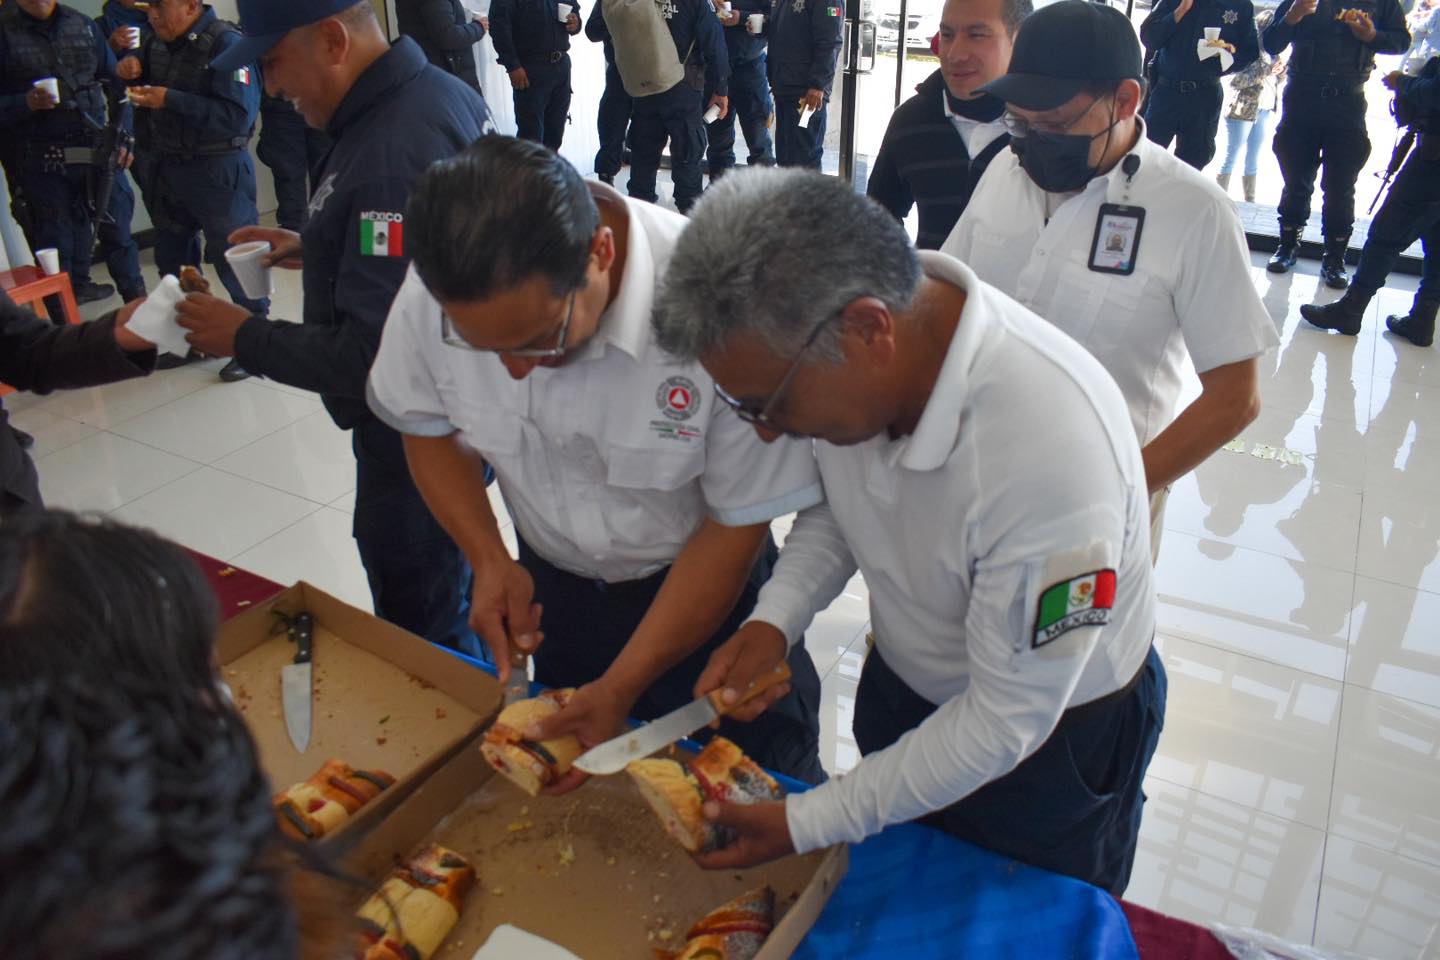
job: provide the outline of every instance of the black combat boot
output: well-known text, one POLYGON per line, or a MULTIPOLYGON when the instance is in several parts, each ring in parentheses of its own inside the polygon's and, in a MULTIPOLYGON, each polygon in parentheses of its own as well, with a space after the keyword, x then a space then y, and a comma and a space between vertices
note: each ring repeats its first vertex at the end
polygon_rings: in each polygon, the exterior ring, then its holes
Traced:
POLYGON ((1301 316, 1309 323, 1317 327, 1333 330, 1349 336, 1357 336, 1362 327, 1364 314, 1375 292, 1358 286, 1350 287, 1340 300, 1326 305, 1307 304, 1300 307, 1301 316))
POLYGON ((1386 324, 1389 330, 1409 340, 1416 346, 1427 347, 1432 345, 1434 336, 1434 328, 1440 303, 1435 301, 1424 301, 1417 299, 1413 304, 1410 312, 1406 317, 1391 316, 1387 317, 1386 324))
POLYGON ((1300 238, 1300 229, 1281 226, 1277 248, 1267 264, 1267 270, 1272 273, 1281 274, 1289 272, 1294 266, 1298 257, 1300 238))
POLYGON ((1343 237, 1327 237, 1324 242, 1324 249, 1321 262, 1321 277, 1325 285, 1333 289, 1342 290, 1350 286, 1345 267, 1345 256, 1348 246, 1349 236, 1343 237))

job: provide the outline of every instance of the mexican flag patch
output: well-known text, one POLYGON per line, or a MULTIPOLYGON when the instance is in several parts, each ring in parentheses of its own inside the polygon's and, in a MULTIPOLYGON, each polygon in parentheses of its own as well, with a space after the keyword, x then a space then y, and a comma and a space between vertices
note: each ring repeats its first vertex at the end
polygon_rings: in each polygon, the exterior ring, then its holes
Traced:
POLYGON ((387 212, 367 211, 360 214, 360 251, 361 255, 397 257, 404 255, 403 236, 403 214, 387 212))
POLYGON ((249 85, 251 81, 251 72, 249 66, 238 68, 234 73, 234 77, 236 81, 244 85, 249 85))
POLYGON ((1116 576, 1114 569, 1104 569, 1050 586, 1041 595, 1038 606, 1035 632, 1032 641, 1032 649, 1044 646, 1070 630, 1086 625, 1102 625, 1108 623, 1115 596, 1116 576))
POLYGON ((829 6, 827 9, 827 15, 833 17, 840 17, 842 14, 841 8, 837 6, 829 6))

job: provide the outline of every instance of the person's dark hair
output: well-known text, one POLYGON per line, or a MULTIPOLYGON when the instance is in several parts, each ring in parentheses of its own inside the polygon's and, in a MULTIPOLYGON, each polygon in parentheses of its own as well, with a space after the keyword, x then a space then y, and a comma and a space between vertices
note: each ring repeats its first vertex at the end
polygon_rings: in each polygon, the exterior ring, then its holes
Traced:
POLYGON ((7 894, 0 898, 0 956, 15 960, 63 957, 72 960, 246 960, 296 957, 300 936, 289 870, 282 856, 268 786, 244 723, 227 701, 168 686, 122 669, 102 685, 73 674, 0 687, 0 876, 6 877, 7 894))
POLYGON ((5 517, 0 523, 0 687, 75 672, 101 686, 119 669, 140 674, 172 689, 217 692, 214 657, 218 615, 214 594, 197 564, 180 547, 152 533, 102 518, 59 511, 32 511, 5 517))
POLYGON ((506 292, 535 277, 545 277, 558 297, 566 294, 583 284, 591 244, 600 222, 598 209, 585 182, 571 164, 539 143, 492 134, 481 139, 453 157, 436 162, 420 177, 411 193, 406 216, 406 244, 419 275, 433 296, 442 301, 477 301, 506 292))
POLYGON ((1016 35, 1024 19, 1028 17, 1034 10, 1032 0, 1002 0, 1002 19, 1007 31, 1012 38, 1016 35))

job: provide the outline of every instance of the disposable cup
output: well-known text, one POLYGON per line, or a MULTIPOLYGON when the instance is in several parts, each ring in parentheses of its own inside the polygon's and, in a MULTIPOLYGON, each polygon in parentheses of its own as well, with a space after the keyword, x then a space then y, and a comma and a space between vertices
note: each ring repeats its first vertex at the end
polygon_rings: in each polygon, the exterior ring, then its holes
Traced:
POLYGON ((241 285, 247 297, 255 299, 267 298, 273 295, 272 270, 263 264, 263 259, 271 250, 271 245, 264 241, 253 241, 230 247, 224 254, 241 285))
POLYGON ((130 49, 139 49, 141 45, 141 32, 139 27, 132 26, 124 28, 127 47, 130 49))
POLYGON ((1211 41, 1219 39, 1221 31, 1220 27, 1204 27, 1204 38, 1211 41))
POLYGON ((721 110, 719 104, 712 104, 706 111, 703 116, 703 121, 707 124, 712 123, 720 117, 721 110))
POLYGON ((557 12, 558 20, 563 23, 567 22, 569 17, 573 10, 573 6, 568 3, 557 3, 557 12))
POLYGON ((765 19, 765 14, 751 14, 748 18, 749 29, 754 34, 758 34, 763 30, 765 19))
POLYGON ((60 91, 57 78, 53 77, 47 77, 34 81, 33 86, 39 88, 46 90, 58 102, 60 99, 60 91))
POLYGON ((45 248, 34 251, 37 262, 46 276, 53 276, 60 273, 60 260, 58 248, 45 248))

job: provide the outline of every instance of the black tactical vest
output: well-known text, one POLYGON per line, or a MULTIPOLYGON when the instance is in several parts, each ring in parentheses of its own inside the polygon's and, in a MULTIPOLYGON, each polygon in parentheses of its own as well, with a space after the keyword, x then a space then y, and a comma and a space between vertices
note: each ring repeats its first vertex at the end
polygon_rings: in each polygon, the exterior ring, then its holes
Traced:
POLYGON ((1296 29, 1288 76, 1293 80, 1324 80, 1338 84, 1363 84, 1375 66, 1373 51, 1354 37, 1349 28, 1334 18, 1345 8, 1358 8, 1375 17, 1378 4, 1373 0, 1321 0, 1315 13, 1301 20, 1296 29))
MULTIPOLYGON (((210 95, 212 49, 220 36, 238 31, 232 23, 215 19, 200 32, 187 34, 177 49, 152 34, 147 40, 144 50, 147 83, 204 96, 210 95)), ((249 137, 227 138, 195 127, 173 112, 161 109, 136 111, 141 119, 137 126, 138 148, 162 154, 195 155, 217 155, 244 148, 249 137)))
POLYGON ((54 111, 36 111, 26 119, 22 135, 27 139, 61 136, 76 130, 92 129, 75 113, 76 107, 94 124, 103 126, 106 116, 105 97, 96 76, 100 68, 90 21, 80 13, 57 3, 51 24, 41 24, 24 15, 16 4, 8 4, 0 13, 0 26, 6 50, 0 89, 10 93, 27 92, 35 80, 53 76, 59 81, 61 108, 54 111))

